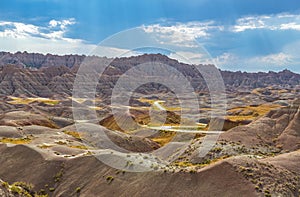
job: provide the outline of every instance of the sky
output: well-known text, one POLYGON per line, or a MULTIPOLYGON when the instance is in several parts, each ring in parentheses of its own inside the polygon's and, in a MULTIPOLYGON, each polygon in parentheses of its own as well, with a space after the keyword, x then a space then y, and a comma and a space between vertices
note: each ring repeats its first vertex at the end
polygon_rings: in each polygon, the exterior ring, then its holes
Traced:
POLYGON ((16 52, 21 51, 58 54, 94 54, 95 50, 100 55, 111 57, 138 55, 144 52, 159 52, 181 61, 194 64, 207 63, 213 63, 222 70, 238 70, 254 72, 263 71, 278 71, 287 69, 300 73, 300 5, 299 0, 213 0, 94 0, 1 0, 0 5, 0 51, 16 52))

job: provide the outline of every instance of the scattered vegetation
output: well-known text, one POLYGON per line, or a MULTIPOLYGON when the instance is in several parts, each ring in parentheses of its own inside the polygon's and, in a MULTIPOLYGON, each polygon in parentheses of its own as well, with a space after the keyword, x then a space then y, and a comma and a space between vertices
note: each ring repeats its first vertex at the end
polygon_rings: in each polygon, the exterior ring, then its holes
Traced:
POLYGON ((53 145, 41 144, 43 145, 38 145, 39 148, 44 149, 45 149, 53 147, 53 145))
POLYGON ((79 187, 78 187, 75 189, 76 193, 80 193, 81 192, 81 188, 79 187))
POLYGON ((114 177, 112 176, 108 176, 107 175, 106 180, 109 184, 114 180, 114 177))
POLYGON ((249 120, 253 120, 266 114, 272 110, 280 107, 279 105, 267 104, 263 104, 258 106, 254 106, 238 107, 227 111, 230 113, 235 115, 231 115, 227 116, 228 119, 232 121, 238 121, 249 120))
POLYGON ((29 104, 33 102, 38 102, 43 103, 49 105, 56 105, 61 101, 47 98, 40 98, 42 97, 34 98, 28 98, 12 97, 11 95, 10 99, 13 101, 8 101, 8 103, 13 104, 29 104))
POLYGON ((133 166, 133 162, 128 160, 126 163, 126 166, 124 167, 129 167, 133 166))
POLYGON ((255 185, 255 190, 263 196, 269 197, 275 194, 280 194, 283 196, 293 196, 297 193, 296 188, 300 188, 300 181, 299 177, 287 170, 282 168, 279 168, 269 163, 265 163, 257 161, 252 160, 249 162, 242 162, 241 165, 236 167, 237 171, 241 173, 244 177, 255 185))
POLYGON ((164 131, 160 131, 158 136, 151 139, 153 141, 161 145, 162 146, 163 146, 171 141, 176 134, 175 132, 164 131))
POLYGON ((38 194, 35 195, 35 197, 48 197, 48 194, 47 194, 45 189, 40 189, 40 192, 39 190, 38 194))
POLYGON ((51 192, 55 191, 55 188, 51 187, 52 188, 49 188, 50 193, 51 192))
POLYGON ((73 148, 85 150, 88 150, 88 147, 83 145, 70 145, 67 147, 73 148))
POLYGON ((221 152, 223 149, 220 147, 216 147, 214 148, 210 151, 217 153, 221 152))
POLYGON ((69 135, 77 139, 78 140, 82 140, 82 134, 78 132, 74 131, 69 131, 65 130, 67 131, 63 131, 64 133, 69 135))
POLYGON ((8 182, 2 182, 1 184, 4 188, 8 188, 9 186, 8 182))
POLYGON ((27 137, 23 137, 25 138, 4 138, 0 139, 0 142, 4 143, 19 144, 27 144, 31 142, 31 139, 27 137))
POLYGON ((22 182, 15 182, 11 185, 10 185, 6 182, 1 181, 1 185, 7 189, 7 190, 11 191, 14 195, 18 196, 31 197, 38 197, 41 196, 37 194, 33 189, 33 185, 28 183, 22 182))
POLYGON ((60 167, 62 167, 53 177, 55 182, 59 182, 63 176, 64 170, 64 164, 62 164, 62 166, 60 167))
POLYGON ((60 141, 56 141, 55 143, 59 145, 66 145, 67 143, 68 142, 60 141))
POLYGON ((13 185, 10 187, 10 191, 11 190, 13 194, 22 194, 22 189, 20 187, 13 185))

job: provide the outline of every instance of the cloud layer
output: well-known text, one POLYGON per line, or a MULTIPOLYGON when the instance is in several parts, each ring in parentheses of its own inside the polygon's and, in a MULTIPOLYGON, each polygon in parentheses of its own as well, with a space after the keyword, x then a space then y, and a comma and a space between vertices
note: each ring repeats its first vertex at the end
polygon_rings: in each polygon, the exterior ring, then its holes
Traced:
POLYGON ((0 34, 1 50, 6 51, 14 52, 19 51, 38 52, 43 53, 66 54, 74 53, 85 54, 93 49, 96 46, 92 44, 88 44, 84 41, 80 39, 69 38, 64 35, 68 32, 68 27, 76 23, 75 19, 71 18, 70 19, 60 20, 51 20, 48 24, 44 26, 40 26, 18 22, 4 21, 0 21, 0 34))
MULTIPOLYGON (((281 70, 285 68, 292 68, 296 71, 300 72, 298 65, 300 62, 300 55, 298 51, 300 47, 300 14, 280 13, 281 14, 267 15, 244 16, 227 23, 212 20, 208 21, 172 22, 165 21, 160 23, 148 25, 141 25, 139 28, 145 35, 150 37, 150 41, 156 46, 168 48, 172 45, 176 52, 168 54, 170 58, 175 58, 183 62, 196 64, 205 63, 214 63, 222 69, 255 71, 258 70, 281 70), (208 53, 204 55, 206 48, 208 53)), ((77 21, 73 18, 60 20, 50 19, 48 23, 37 25, 19 22, 7 21, 0 21, 0 34, 1 50, 13 52, 22 51, 61 54, 87 54, 94 53, 111 57, 118 56, 123 53, 127 56, 141 54, 134 52, 128 52, 126 48, 122 47, 102 46, 97 48, 96 52, 92 51, 97 47, 96 43, 90 44, 84 40, 67 36, 70 32, 72 27, 77 21)), ((138 41, 143 38, 137 37, 134 41, 138 41)))
POLYGON ((272 15, 254 16, 244 17, 237 20, 235 25, 234 25, 232 30, 235 32, 242 32, 248 30, 260 29, 279 30, 293 30, 300 31, 300 15, 290 14, 278 14, 276 15, 272 15))
POLYGON ((170 43, 186 47, 195 47, 195 40, 198 39, 208 39, 210 36, 212 31, 219 30, 219 31, 223 30, 223 26, 217 26, 214 21, 203 22, 199 22, 195 21, 194 22, 182 23, 178 23, 167 25, 157 24, 145 26, 141 26, 146 33, 150 33, 156 35, 158 41, 162 44, 166 44, 170 43))
MULTIPOLYGON (((157 41, 164 44, 175 45, 179 48, 180 54, 184 54, 182 60, 188 59, 195 63, 215 62, 219 67, 224 69, 245 70, 253 71, 258 70, 279 70, 290 67, 295 69, 300 61, 300 54, 295 53, 296 48, 300 48, 300 15, 284 13, 273 15, 269 15, 247 16, 236 19, 233 23, 221 24, 217 21, 180 23, 166 24, 155 24, 142 27, 146 33, 155 35, 157 41), (191 49, 199 44, 208 49, 212 58, 206 60, 202 58, 203 53, 197 53, 197 49, 193 50, 191 49)), ((300 72, 300 67, 296 71, 300 72)))

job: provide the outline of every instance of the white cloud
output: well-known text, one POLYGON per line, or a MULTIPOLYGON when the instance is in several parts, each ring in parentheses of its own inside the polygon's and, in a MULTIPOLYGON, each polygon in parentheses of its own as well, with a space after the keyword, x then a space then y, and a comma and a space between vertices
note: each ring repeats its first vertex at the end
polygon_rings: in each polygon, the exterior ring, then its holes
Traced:
POLYGON ((195 43, 196 39, 203 38, 207 38, 210 36, 210 32, 214 30, 223 30, 223 26, 217 26, 214 21, 211 21, 207 22, 194 22, 180 23, 176 23, 172 25, 168 25, 156 24, 152 25, 142 26, 142 28, 146 33, 151 34, 156 37, 157 41, 161 44, 170 44, 177 45, 185 47, 194 47, 198 45, 196 44, 195 43))
POLYGON ((282 24, 281 23, 280 29, 283 30, 296 30, 300 31, 300 23, 298 24, 295 22, 290 22, 292 23, 282 24))
POLYGON ((269 19, 269 17, 264 16, 260 16, 258 17, 249 17, 241 18, 236 21, 236 25, 234 27, 234 31, 237 32, 242 32, 249 29, 254 29, 269 28, 265 22, 266 19, 269 19))
POLYGON ((36 52, 45 53, 64 54, 77 53, 82 54, 86 54, 93 50, 96 46, 92 44, 87 44, 84 40, 69 38, 65 36, 69 26, 75 24, 75 20, 71 18, 59 21, 57 20, 52 20, 49 22, 49 26, 38 26, 36 25, 17 22, 5 21, 0 21, 0 36, 1 50, 13 52, 20 51, 36 52))
POLYGON ((300 40, 296 40, 293 42, 288 44, 284 47, 282 51, 284 52, 282 53, 289 54, 292 58, 292 64, 294 64, 298 69, 299 71, 300 57, 299 49, 300 47, 300 40))
POLYGON ((59 23, 55 20, 51 20, 49 23, 49 26, 52 28, 57 26, 58 24, 59 23))
POLYGON ((40 37, 48 39, 67 40, 65 41, 69 40, 63 36, 68 30, 68 26, 75 24, 75 20, 73 18, 60 21, 56 20, 52 20, 49 22, 49 26, 44 27, 42 26, 37 26, 32 24, 28 24, 17 22, 4 21, 0 21, 0 27, 5 30, 1 31, 0 32, 0 37, 25 38, 36 37, 40 37))
POLYGON ((17 22, 13 22, 1 21, 0 23, 0 27, 4 27, 4 31, 0 32, 0 37, 7 37, 22 38, 35 34, 39 34, 39 30, 38 27, 30 24, 25 24, 17 22))
POLYGON ((92 55, 105 56, 110 58, 115 57, 124 57, 140 55, 138 52, 130 51, 127 49, 118 48, 102 46, 98 46, 94 44, 87 44, 84 40, 66 37, 65 34, 69 31, 69 27, 77 22, 72 17, 71 19, 59 20, 50 20, 46 26, 39 26, 31 24, 27 24, 18 22, 4 21, 0 21, 0 36, 1 50, 4 51, 15 52, 20 51, 35 52, 47 54, 47 53, 58 54, 62 55, 65 54, 81 54, 92 55))
POLYGON ((179 52, 170 53, 172 54, 168 55, 170 58, 178 60, 180 62, 190 64, 196 64, 194 65, 203 64, 213 64, 213 59, 209 57, 209 55, 205 53, 196 52, 184 51, 177 51, 179 52))
POLYGON ((256 62, 256 61, 260 61, 266 65, 270 65, 283 66, 287 65, 292 62, 292 56, 288 54, 282 53, 281 51, 281 53, 266 55, 268 56, 259 57, 253 60, 256 62))
POLYGON ((75 19, 73 18, 69 18, 71 19, 61 20, 62 21, 54 20, 54 19, 49 22, 49 27, 52 28, 59 26, 60 26, 61 29, 66 29, 67 26, 75 24, 75 19))
POLYGON ((242 32, 248 30, 259 29, 280 30, 296 30, 300 31, 300 15, 296 15, 284 13, 280 13, 282 14, 273 15, 269 15, 251 16, 241 18, 236 21, 236 24, 230 29, 234 32, 242 32))
MULTIPOLYGON (((203 22, 174 23, 170 25, 161 24, 145 25, 139 28, 146 36, 140 38, 151 37, 149 43, 157 41, 158 45, 154 45, 155 47, 168 48, 172 45, 175 52, 170 54, 169 57, 185 63, 200 64, 205 64, 214 63, 221 68, 235 68, 231 65, 242 66, 246 68, 237 68, 240 69, 254 68, 270 69, 265 66, 271 66, 281 68, 289 64, 293 64, 297 59, 300 61, 300 56, 296 54, 299 48, 300 44, 294 45, 284 50, 280 53, 246 58, 226 51, 221 55, 212 59, 199 45, 198 41, 203 42, 208 41, 214 43, 213 35, 219 31, 241 32, 249 30, 262 29, 266 29, 282 31, 289 30, 295 30, 300 31, 300 15, 284 14, 261 16, 251 16, 238 19, 234 26, 219 26, 215 21, 203 22)), ((65 36, 71 26, 77 22, 72 18, 63 20, 50 20, 46 25, 42 26, 17 22, 5 21, 0 21, 0 36, 1 50, 13 52, 22 51, 61 54, 95 54, 101 56, 113 57, 120 56, 129 56, 140 55, 140 53, 129 51, 127 49, 99 46, 92 44, 87 44, 84 40, 71 38, 65 36)))
POLYGON ((264 56, 249 57, 249 58, 244 57, 240 57, 236 54, 228 53, 224 53, 218 57, 214 58, 214 61, 219 68, 226 69, 231 68, 237 70, 244 70, 255 71, 259 70, 264 71, 275 69, 279 70, 288 66, 292 64, 294 60, 294 58, 292 55, 282 52, 279 53, 266 55, 264 56))
POLYGON ((231 53, 226 52, 222 54, 221 55, 214 58, 214 61, 216 65, 221 67, 224 66, 232 64, 233 65, 238 64, 239 60, 238 56, 235 55, 231 53))
POLYGON ((100 46, 95 47, 94 50, 88 55, 93 55, 101 57, 103 57, 105 56, 109 58, 122 57, 128 57, 142 55, 142 53, 135 51, 127 49, 117 48, 113 47, 109 47, 100 45, 100 46))
POLYGON ((205 54, 182 51, 178 51, 180 52, 172 53, 168 56, 171 58, 176 59, 180 62, 191 64, 214 64, 220 68, 225 68, 229 67, 236 66, 243 70, 242 66, 245 66, 251 70, 251 68, 258 68, 261 70, 266 69, 272 67, 279 67, 277 68, 284 67, 290 65, 293 61, 293 56, 282 52, 275 54, 271 54, 264 56, 259 56, 246 58, 240 57, 238 55, 226 52, 214 58, 212 58, 205 54))
POLYGON ((60 54, 86 54, 90 52, 90 51, 94 49, 95 45, 87 44, 80 40, 72 40, 72 42, 65 40, 55 40, 36 37, 29 37, 20 38, 8 37, 0 37, 1 49, 1 50, 6 51, 13 52, 22 51, 33 52, 37 52, 47 54, 45 53, 60 54))

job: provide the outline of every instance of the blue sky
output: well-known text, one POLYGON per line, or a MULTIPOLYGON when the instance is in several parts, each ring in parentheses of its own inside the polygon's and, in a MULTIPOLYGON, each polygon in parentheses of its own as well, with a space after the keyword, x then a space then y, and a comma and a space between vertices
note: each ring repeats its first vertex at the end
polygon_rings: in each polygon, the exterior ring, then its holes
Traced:
MULTIPOLYGON (((283 1, 279 0, 175 0, 45 0, 2 0, 0 4, 0 50, 13 52, 22 51, 62 54, 89 54, 97 47, 98 43, 104 40, 101 44, 101 54, 114 57, 135 46, 135 42, 144 43, 145 47, 152 46, 169 49, 174 52, 166 54, 171 57, 197 64, 212 62, 222 69, 230 70, 263 71, 273 70, 278 71, 286 68, 296 72, 300 72, 300 55, 299 51, 300 45, 300 5, 299 0, 283 1), (131 28, 136 28, 125 33, 118 33, 131 28)), ((135 50, 127 55, 138 54, 135 50)))

